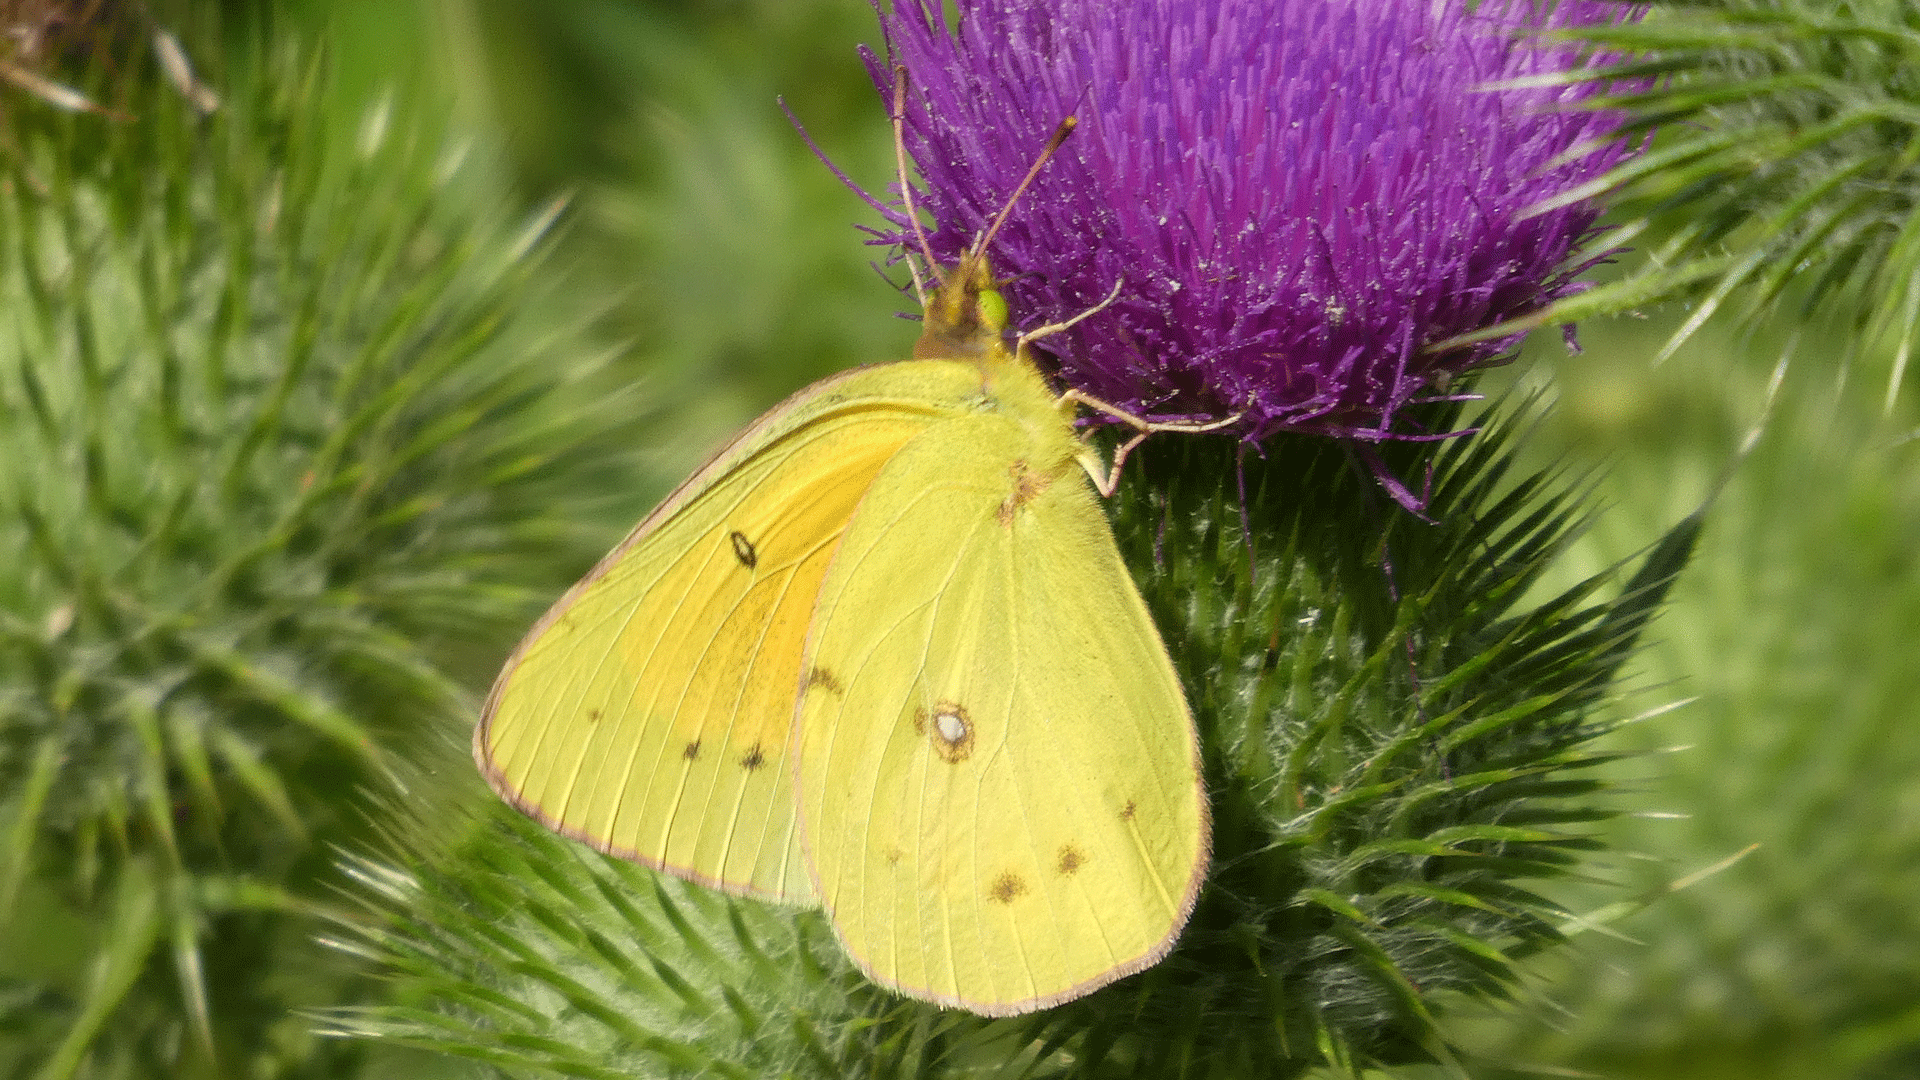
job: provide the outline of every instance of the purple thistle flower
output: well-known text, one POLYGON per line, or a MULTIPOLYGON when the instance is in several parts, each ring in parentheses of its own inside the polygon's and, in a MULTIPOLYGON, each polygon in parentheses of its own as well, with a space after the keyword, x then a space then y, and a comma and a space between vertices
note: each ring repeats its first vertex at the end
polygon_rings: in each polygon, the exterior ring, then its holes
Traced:
MULTIPOLYGON (((1633 11, 1621 3, 1429 0, 961 0, 957 33, 926 0, 900 0, 880 17, 891 55, 864 54, 883 97, 892 98, 895 63, 908 70, 907 145, 927 188, 915 201, 934 216, 933 253, 951 263, 1000 207, 1063 117, 1077 115, 1080 127, 1018 205, 990 251, 1020 326, 1059 321, 1097 304, 1120 282, 1118 302, 1064 335, 1044 340, 1064 382, 1151 419, 1241 418, 1236 428, 1250 441, 1287 429, 1368 441, 1424 435, 1394 428, 1406 405, 1444 395, 1448 376, 1507 358, 1518 337, 1431 352, 1427 345, 1528 313, 1577 288, 1566 261, 1598 213, 1585 203, 1528 216, 1528 208, 1601 174, 1632 148, 1606 138, 1617 117, 1574 108, 1594 87, 1487 90, 1488 85, 1578 64, 1578 47, 1528 38, 1528 31, 1618 21, 1633 11), (1560 156, 1591 142, 1594 152, 1560 156)), ((898 208, 884 208, 897 230, 877 242, 915 245, 898 208)))

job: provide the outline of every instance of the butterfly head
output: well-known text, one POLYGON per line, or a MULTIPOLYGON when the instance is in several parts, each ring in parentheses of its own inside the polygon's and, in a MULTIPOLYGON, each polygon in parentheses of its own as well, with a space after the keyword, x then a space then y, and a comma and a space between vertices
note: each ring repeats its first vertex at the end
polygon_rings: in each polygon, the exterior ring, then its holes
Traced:
POLYGON ((1007 301, 997 288, 986 253, 977 249, 970 250, 939 284, 926 303, 922 334, 912 353, 917 359, 950 359, 983 358, 1005 349, 1005 332, 1009 318, 1007 301))
POLYGON ((914 274, 914 287, 924 306, 923 333, 913 349, 915 359, 1008 359, 1015 354, 1007 348, 1005 333, 1009 319, 1008 303, 998 289, 985 250, 1007 220, 1018 199, 1078 124, 1072 115, 1063 119, 1024 177, 952 270, 943 276, 937 272, 934 256, 913 205, 913 189, 908 177, 905 132, 906 122, 907 70, 896 65, 892 108, 896 162, 905 214, 929 270, 933 270, 938 283, 930 298, 923 292, 921 275, 914 274))

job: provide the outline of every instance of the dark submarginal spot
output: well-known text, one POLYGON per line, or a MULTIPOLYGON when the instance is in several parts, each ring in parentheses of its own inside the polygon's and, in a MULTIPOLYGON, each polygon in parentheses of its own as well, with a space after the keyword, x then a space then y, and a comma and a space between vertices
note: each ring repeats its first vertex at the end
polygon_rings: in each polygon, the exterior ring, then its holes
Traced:
POLYGON ((1015 873, 1008 871, 1001 874, 993 881, 989 889, 989 897, 996 902, 1009 905, 1013 900, 1027 891, 1027 886, 1023 879, 1015 873))
POLYGON ((1061 845, 1058 854, 1057 868, 1062 875, 1073 875, 1086 861, 1085 855, 1076 847, 1072 843, 1061 845))

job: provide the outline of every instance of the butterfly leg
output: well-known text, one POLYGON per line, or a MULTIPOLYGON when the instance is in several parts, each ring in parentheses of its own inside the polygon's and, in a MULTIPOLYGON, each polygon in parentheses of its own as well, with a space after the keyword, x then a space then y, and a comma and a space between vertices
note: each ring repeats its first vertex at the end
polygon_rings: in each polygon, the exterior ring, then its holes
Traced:
POLYGON ((1080 462, 1102 497, 1110 497, 1117 488, 1123 464, 1127 456, 1151 434, 1171 431, 1201 433, 1219 430, 1235 424, 1244 414, 1244 410, 1218 421, 1152 421, 1076 389, 1069 389, 1060 396, 1059 403, 1064 407, 1081 404, 1119 420, 1135 429, 1137 433, 1116 450, 1110 463, 1102 466, 1090 449, 1080 462))
MULTIPOLYGON (((1076 403, 1124 422, 1136 430, 1136 434, 1116 450, 1110 463, 1103 465, 1090 449, 1080 462, 1102 497, 1110 497, 1117 488, 1122 467, 1127 456, 1150 434, 1165 431, 1196 433, 1218 430, 1234 424, 1244 415, 1244 410, 1219 421, 1152 421, 1077 389, 1069 389, 1060 396, 1056 404, 1070 415, 1076 403)), ((1117 281, 1106 297, 1098 304, 1060 322, 1048 324, 1022 334, 1017 338, 1016 351, 1024 357, 1028 345, 1038 339, 1063 332, 1112 305, 1117 299, 1124 284, 1123 279, 1117 281)))
POLYGON ((1124 278, 1117 281, 1106 297, 1099 303, 1063 321, 1044 325, 1020 335, 1017 341, 1016 350, 1022 353, 1030 343, 1041 338, 1057 334, 1066 330, 1112 305, 1118 297, 1124 284, 1124 278))

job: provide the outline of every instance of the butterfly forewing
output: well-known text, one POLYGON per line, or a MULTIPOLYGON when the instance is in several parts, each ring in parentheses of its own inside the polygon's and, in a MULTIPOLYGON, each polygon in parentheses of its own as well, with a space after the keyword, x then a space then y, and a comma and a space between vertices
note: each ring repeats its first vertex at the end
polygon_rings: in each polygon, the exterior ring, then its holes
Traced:
POLYGON ((1173 669, 1082 476, 1014 418, 982 414, 942 424, 906 445, 876 477, 823 583, 799 717, 798 773, 803 837, 822 898, 848 951, 876 980, 916 996, 995 1015, 1019 1012, 1070 999, 1156 961, 1169 947, 1191 908, 1206 859, 1207 827, 1192 726, 1173 669))
POLYGON ((850 517, 878 471, 904 443, 943 418, 940 396, 966 392, 967 382, 941 383, 949 365, 902 364, 862 370, 818 384, 769 414, 677 492, 547 614, 510 659, 490 697, 474 744, 483 772, 507 800, 552 828, 606 851, 733 892, 805 902, 813 895, 795 837, 788 747, 805 637, 820 583, 850 517))

